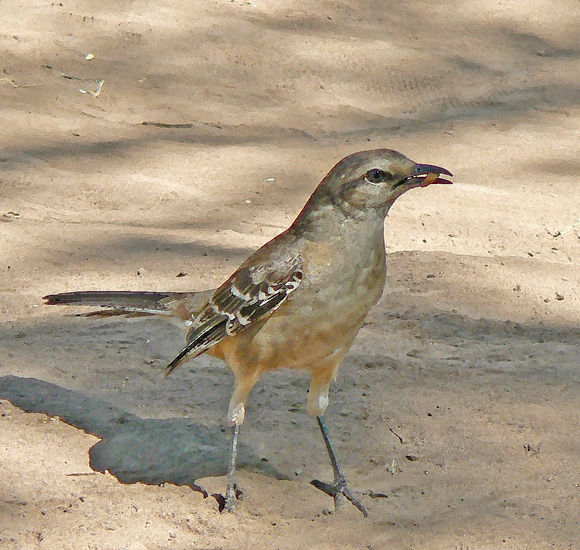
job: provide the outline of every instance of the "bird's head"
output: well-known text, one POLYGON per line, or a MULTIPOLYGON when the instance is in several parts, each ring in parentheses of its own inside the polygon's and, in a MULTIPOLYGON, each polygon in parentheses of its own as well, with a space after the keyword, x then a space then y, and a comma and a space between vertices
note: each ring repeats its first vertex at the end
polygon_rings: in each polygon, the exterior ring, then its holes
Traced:
POLYGON ((416 163, 397 151, 386 149, 377 149, 354 153, 339 161, 324 178, 315 193, 320 199, 330 201, 337 206, 354 212, 359 211, 376 210, 385 214, 396 199, 410 189, 436 184, 452 184, 449 180, 440 177, 441 173, 452 177, 451 172, 439 166, 416 163))

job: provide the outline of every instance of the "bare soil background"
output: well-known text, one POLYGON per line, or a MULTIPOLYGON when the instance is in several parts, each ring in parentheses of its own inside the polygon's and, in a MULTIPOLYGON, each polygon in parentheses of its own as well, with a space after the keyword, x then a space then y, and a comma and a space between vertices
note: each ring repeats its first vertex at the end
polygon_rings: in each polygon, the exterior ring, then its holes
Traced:
POLYGON ((261 547, 287 549, 514 549, 573 548, 578 539, 579 428, 578 419, 580 208, 578 144, 579 132, 579 4, 571 0, 488 2, 299 1, 117 2, 2 0, 0 34, 0 458, 0 548, 233 549, 261 547), (305 413, 307 377, 295 372, 277 372, 264 378, 254 390, 241 434, 243 464, 238 478, 246 496, 235 515, 219 515, 216 500, 192 489, 194 480, 211 493, 224 490, 228 440, 223 421, 234 379, 221 362, 203 356, 165 380, 159 372, 184 342, 180 331, 158 320, 102 322, 65 315, 73 311, 41 306, 42 294, 82 289, 194 290, 217 286, 249 253, 288 226, 321 177, 340 158, 359 149, 393 147, 417 161, 438 164, 454 171, 456 184, 412 191, 399 200, 385 223, 390 272, 385 292, 343 364, 326 419, 353 488, 385 494, 387 498, 362 497, 371 512, 367 521, 350 505, 331 516, 321 513, 331 500, 308 484, 312 478, 328 479, 332 473, 315 423, 305 413))

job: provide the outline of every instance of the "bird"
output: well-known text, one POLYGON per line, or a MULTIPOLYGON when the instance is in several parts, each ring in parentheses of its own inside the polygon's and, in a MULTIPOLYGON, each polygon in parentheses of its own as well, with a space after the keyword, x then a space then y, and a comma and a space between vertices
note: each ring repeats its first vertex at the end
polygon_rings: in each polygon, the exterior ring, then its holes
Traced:
POLYGON ((105 317, 121 315, 128 317, 155 315, 176 322, 186 330, 186 345, 164 369, 167 376, 185 362, 205 353, 226 361, 236 379, 226 418, 232 429, 226 493, 222 500, 222 510, 235 511, 238 492, 235 477, 239 433, 245 417, 247 400, 253 387, 264 373, 281 368, 305 370, 311 374, 306 411, 317 420, 335 477, 332 482, 313 480, 312 484, 334 499, 335 509, 348 500, 367 518, 368 511, 352 490, 340 465, 324 419, 329 402, 329 388, 337 376, 339 365, 349 350, 369 311, 380 300, 386 280, 386 262, 384 221, 395 201, 409 190, 434 184, 451 184, 440 175, 454 176, 447 169, 434 165, 417 163, 392 149, 373 149, 350 154, 335 164, 318 185, 290 227, 255 251, 218 288, 197 292, 82 291, 46 295, 44 299, 48 305, 98 306, 104 308, 84 315, 105 317))

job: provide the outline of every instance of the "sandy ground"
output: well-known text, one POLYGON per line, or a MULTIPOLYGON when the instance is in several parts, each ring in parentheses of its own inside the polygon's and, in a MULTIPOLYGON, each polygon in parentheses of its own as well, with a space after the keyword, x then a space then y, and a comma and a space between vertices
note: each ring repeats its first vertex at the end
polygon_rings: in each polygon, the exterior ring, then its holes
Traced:
POLYGON ((258 547, 288 549, 571 549, 578 539, 578 368, 580 360, 578 133, 579 93, 578 3, 572 0, 489 2, 297 1, 117 2, 6 0, 1 2, 0 153, 0 547, 67 549, 234 549, 258 547), (326 417, 345 471, 371 512, 367 521, 351 506, 327 516, 331 501, 308 483, 332 475, 316 425, 305 413, 306 377, 283 371, 265 377, 254 390, 241 434, 243 466, 238 479, 246 495, 236 515, 219 515, 216 501, 193 489, 194 480, 209 492, 224 491, 227 447, 224 418, 233 379, 221 362, 204 356, 164 380, 159 371, 183 344, 180 331, 157 320, 103 322, 69 316, 72 311, 41 306, 42 294, 82 289, 194 290, 216 286, 252 251, 288 225, 321 177, 339 159, 355 150, 392 147, 418 161, 442 165, 456 173, 455 186, 435 186, 406 194, 394 207, 386 223, 389 275, 385 292, 343 364, 326 417))

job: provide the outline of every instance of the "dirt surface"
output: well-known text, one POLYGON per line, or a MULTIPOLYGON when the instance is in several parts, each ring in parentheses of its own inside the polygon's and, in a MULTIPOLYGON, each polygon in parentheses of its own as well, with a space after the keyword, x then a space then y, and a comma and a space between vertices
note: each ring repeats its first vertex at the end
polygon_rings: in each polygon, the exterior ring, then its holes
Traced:
POLYGON ((241 549, 514 549, 573 548, 580 536, 578 528, 578 370, 580 359, 580 255, 578 3, 572 0, 489 2, 296 1, 120 2, 1 1, 0 159, 0 548, 70 549, 241 549), (165 380, 159 372, 184 342, 180 330, 157 320, 107 322, 71 317, 72 310, 42 306, 42 294, 83 289, 195 290, 217 286, 249 253, 288 226, 325 171, 347 153, 377 147, 395 148, 419 162, 438 164, 454 171, 456 184, 411 191, 398 201, 386 222, 389 274, 385 292, 343 363, 326 418, 345 471, 371 512, 366 520, 350 505, 328 516, 331 500, 308 483, 314 478, 329 479, 332 474, 316 424, 304 411, 308 381, 302 373, 278 372, 265 377, 254 390, 241 434, 243 467, 238 477, 245 496, 236 515, 218 514, 216 500, 193 489, 194 480, 210 493, 224 491, 227 447, 224 418, 234 379, 221 361, 201 356, 165 380))

